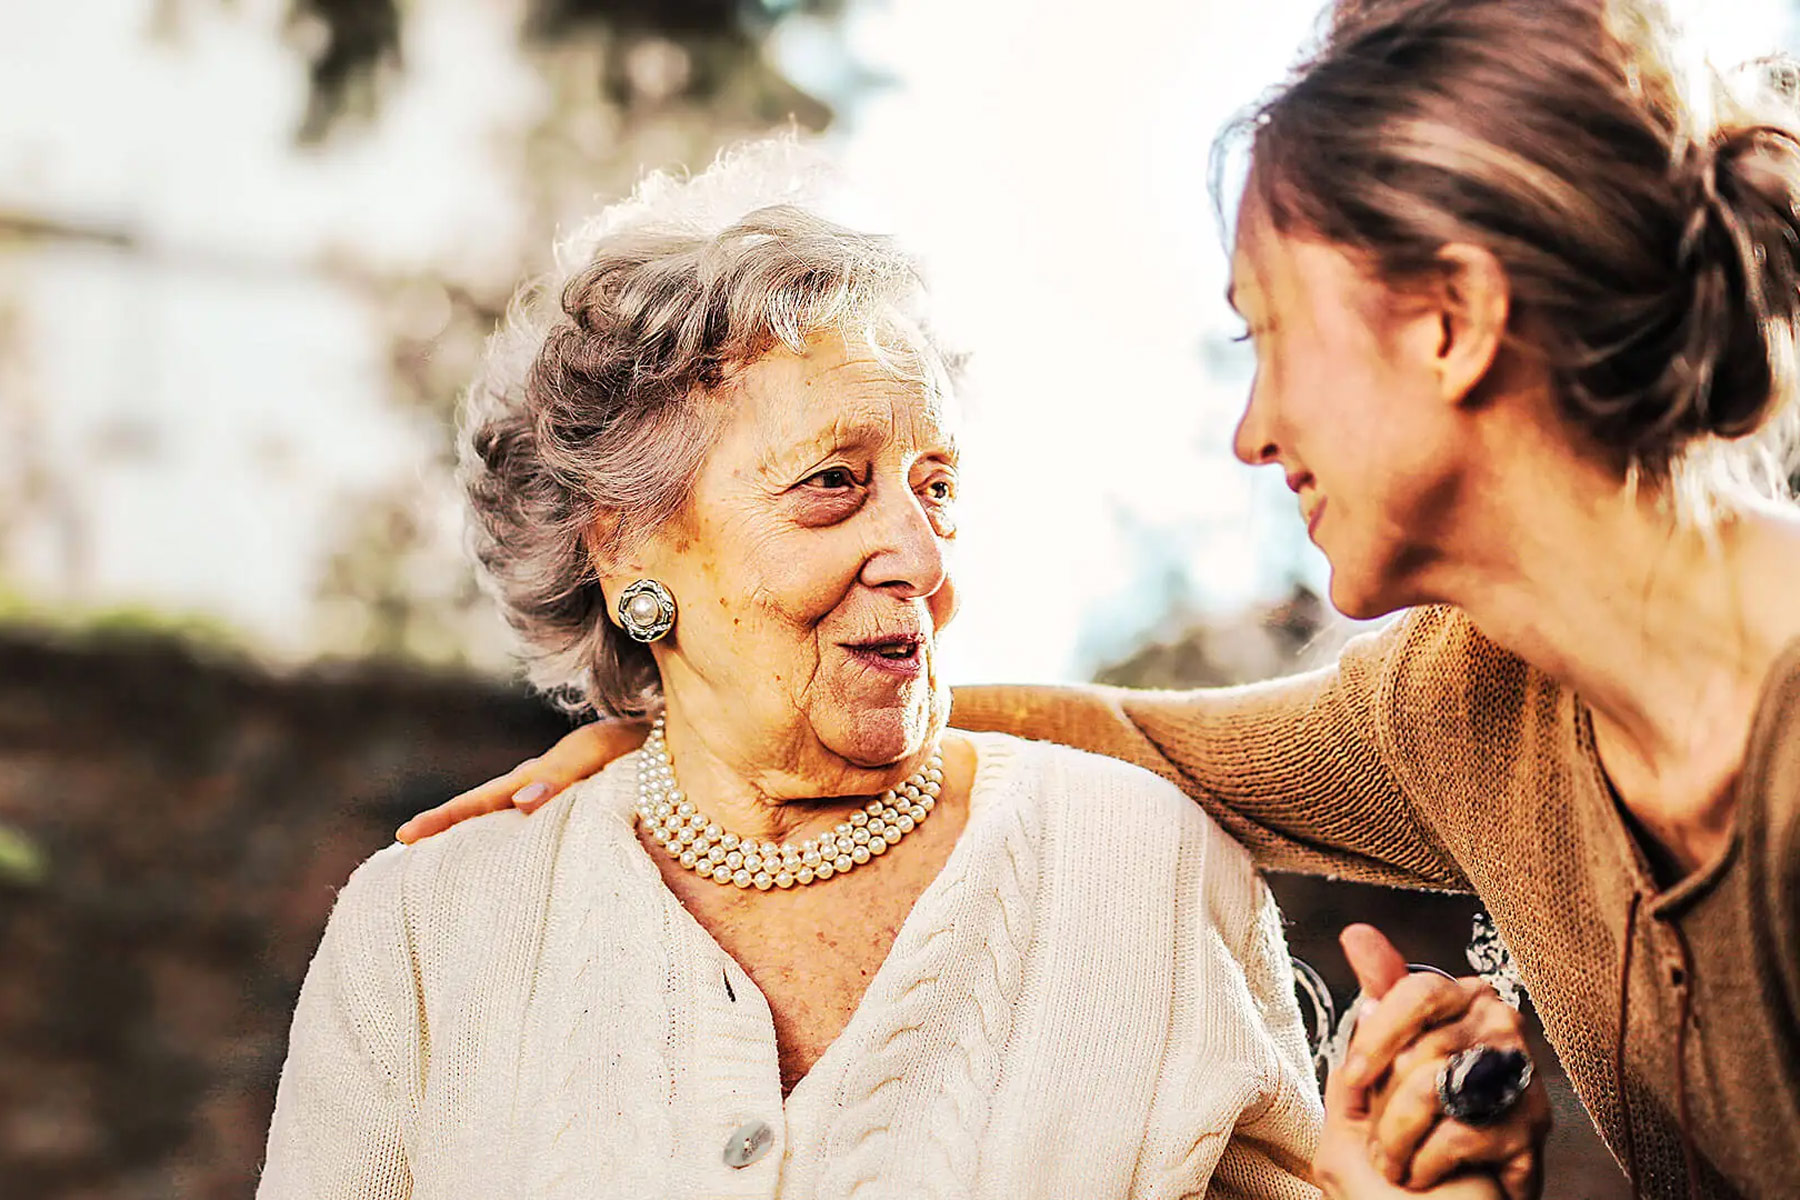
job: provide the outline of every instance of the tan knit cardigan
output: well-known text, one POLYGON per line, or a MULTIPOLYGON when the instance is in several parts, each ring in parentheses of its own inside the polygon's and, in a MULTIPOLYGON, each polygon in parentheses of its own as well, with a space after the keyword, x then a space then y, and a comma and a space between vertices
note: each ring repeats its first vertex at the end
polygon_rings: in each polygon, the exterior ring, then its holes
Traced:
POLYGON ((1788 649, 1765 686, 1739 782, 1735 832, 1722 859, 1664 890, 1624 821, 1597 759, 1588 710, 1578 696, 1486 639, 1456 610, 1427 607, 1351 644, 1330 669, 1251 686, 1181 693, 1097 688, 967 688, 956 694, 954 724, 1051 740, 1125 759, 1163 774, 1196 798, 1268 868, 1327 874, 1391 885, 1476 892, 1506 939, 1550 1039, 1601 1133, 1644 1196, 1800 1197, 1800 643, 1788 649))

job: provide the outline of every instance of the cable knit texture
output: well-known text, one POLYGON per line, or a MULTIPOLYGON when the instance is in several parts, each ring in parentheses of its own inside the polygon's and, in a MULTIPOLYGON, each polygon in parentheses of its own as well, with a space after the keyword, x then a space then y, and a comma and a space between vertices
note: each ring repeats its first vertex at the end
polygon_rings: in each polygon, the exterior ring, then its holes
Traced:
POLYGON ((1162 693, 1100 688, 959 688, 954 723, 1053 740, 1131 761, 1181 784, 1267 867, 1480 894, 1508 943, 1548 1036, 1614 1153, 1635 1162, 1638 1187, 1647 1197, 1792 1197, 1800 1194, 1800 642, 1780 657, 1765 686, 1737 787, 1735 832, 1724 856, 1680 881, 1660 881, 1623 818, 1596 754, 1589 711, 1578 696, 1487 639, 1454 608, 1422 608, 1350 645, 1333 668, 1245 687, 1162 693))
POLYGON ((1172 786, 1137 768, 1073 750, 981 734, 969 821, 943 869, 918 900, 848 1025, 783 1102, 772 1017, 758 989, 667 890, 631 828, 636 756, 564 794, 534 817, 496 813, 409 848, 390 847, 363 864, 343 891, 300 995, 259 1197, 360 1200, 394 1197, 1183 1197, 1317 1197, 1305 1177, 1321 1117, 1276 908, 1245 852, 1172 786), (773 1132, 770 1152, 742 1169, 724 1161, 730 1135, 759 1121, 773 1132))

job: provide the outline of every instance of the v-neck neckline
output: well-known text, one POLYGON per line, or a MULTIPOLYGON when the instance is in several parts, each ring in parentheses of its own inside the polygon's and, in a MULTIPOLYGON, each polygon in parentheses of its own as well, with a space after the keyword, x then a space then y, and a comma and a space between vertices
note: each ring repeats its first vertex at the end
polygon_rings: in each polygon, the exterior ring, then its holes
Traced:
MULTIPOLYGON (((1013 757, 992 740, 993 735, 957 731, 970 742, 975 758, 964 825, 939 871, 922 890, 899 927, 878 969, 873 973, 845 1023, 781 1101, 784 1111, 791 1109, 797 1099, 825 1085, 812 1083, 813 1079, 830 1077, 825 1069, 850 1050, 843 1049, 865 1021, 869 1000, 895 971, 896 952, 907 943, 909 933, 941 903, 944 891, 969 868, 967 860, 979 851, 971 847, 985 832, 978 833, 993 790, 1013 757)), ((633 861, 640 861, 649 881, 658 889, 666 916, 690 938, 698 939, 738 972, 738 990, 748 989, 771 1019, 770 1035, 773 1040, 772 1013, 767 998, 743 964, 730 954, 666 884, 656 864, 636 835, 629 802, 621 807, 625 836, 638 852, 633 861)), ((621 794, 629 801, 630 787, 621 787, 621 794)))
POLYGON ((1610 835, 1624 847, 1633 875, 1633 889, 1644 895, 1653 914, 1669 914, 1698 900, 1718 884, 1738 857, 1746 805, 1753 799, 1749 792, 1756 774, 1752 767, 1764 759, 1774 732, 1768 726, 1778 693, 1800 674, 1800 638, 1794 639, 1776 656, 1762 684, 1752 714, 1742 766, 1731 785, 1733 806, 1731 826, 1723 849, 1711 859, 1664 887, 1634 826, 1635 820, 1608 776, 1599 752, 1591 707, 1574 689, 1567 689, 1572 703, 1576 752, 1583 766, 1587 787, 1605 812, 1602 818, 1610 835))

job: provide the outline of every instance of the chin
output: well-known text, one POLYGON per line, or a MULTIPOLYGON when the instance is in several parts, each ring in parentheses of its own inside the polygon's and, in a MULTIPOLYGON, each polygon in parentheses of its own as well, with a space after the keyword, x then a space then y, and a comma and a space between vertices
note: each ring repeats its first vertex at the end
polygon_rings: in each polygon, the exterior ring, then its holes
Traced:
POLYGON ((948 698, 946 689, 933 689, 929 696, 922 696, 912 702, 886 706, 847 709, 827 720, 813 722, 822 743, 835 754, 859 767, 875 770, 895 766, 922 753, 944 730, 948 709, 948 698))
POLYGON ((1390 588, 1382 587, 1350 570, 1339 569, 1334 563, 1331 572, 1328 589, 1328 597, 1333 607, 1343 616, 1358 621, 1378 619, 1406 606, 1406 601, 1395 599, 1390 588))

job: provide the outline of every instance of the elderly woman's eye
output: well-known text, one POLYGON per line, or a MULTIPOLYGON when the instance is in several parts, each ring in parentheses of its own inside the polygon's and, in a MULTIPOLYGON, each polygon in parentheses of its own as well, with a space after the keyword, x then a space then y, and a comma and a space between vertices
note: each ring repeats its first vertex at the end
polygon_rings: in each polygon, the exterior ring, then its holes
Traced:
POLYGON ((950 480, 941 478, 930 481, 926 486, 926 492, 934 501, 947 502, 955 498, 955 484, 950 480))
POLYGON ((833 467, 817 472, 805 482, 830 490, 839 490, 854 487, 857 482, 855 475, 847 467, 833 467))

